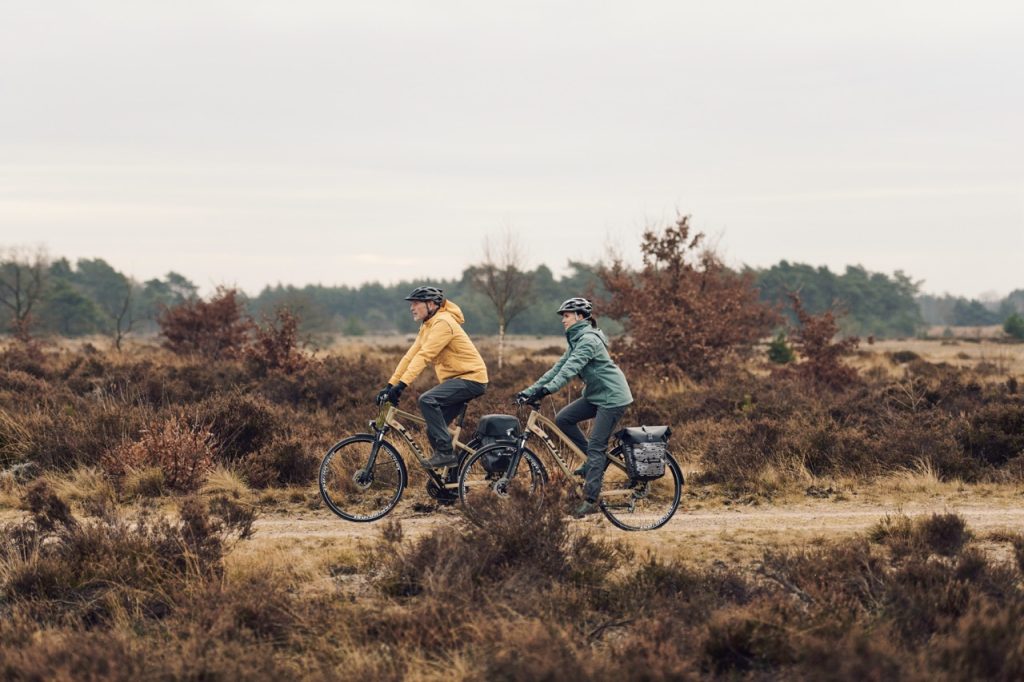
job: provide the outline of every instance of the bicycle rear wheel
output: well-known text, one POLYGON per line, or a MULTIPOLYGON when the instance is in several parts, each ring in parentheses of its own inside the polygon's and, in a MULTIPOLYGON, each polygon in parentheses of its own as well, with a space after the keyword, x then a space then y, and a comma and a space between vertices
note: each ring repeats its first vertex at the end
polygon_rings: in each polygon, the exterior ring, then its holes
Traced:
POLYGON ((394 447, 388 442, 381 442, 373 467, 367 468, 375 439, 372 434, 360 434, 343 440, 331 447, 325 455, 319 469, 319 487, 321 495, 328 508, 343 519, 356 522, 367 522, 379 519, 392 510, 400 499, 407 483, 407 473, 404 462, 394 447))
POLYGON ((547 481, 547 472, 537 455, 528 449, 524 450, 515 474, 511 479, 507 475, 509 466, 516 447, 515 443, 495 443, 479 450, 468 458, 460 471, 458 491, 460 500, 466 515, 473 520, 473 509, 489 500, 505 498, 519 490, 531 495, 541 490, 547 481))
POLYGON ((683 478, 680 468, 672 456, 666 452, 666 469, 663 477, 650 481, 638 482, 630 479, 626 472, 622 457, 621 445, 609 453, 609 464, 606 469, 599 502, 600 509, 615 526, 625 530, 651 530, 661 527, 671 519, 679 505, 683 478))

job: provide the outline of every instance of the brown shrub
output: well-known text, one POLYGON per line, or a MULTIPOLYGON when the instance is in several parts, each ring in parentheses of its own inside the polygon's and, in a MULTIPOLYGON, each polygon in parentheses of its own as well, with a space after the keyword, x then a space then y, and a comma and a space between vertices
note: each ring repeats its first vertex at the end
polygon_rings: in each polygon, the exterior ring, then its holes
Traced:
POLYGON ((151 466, 159 466, 163 473, 164 484, 170 489, 182 492, 195 491, 203 482, 207 474, 212 470, 216 449, 213 435, 207 428, 194 425, 184 415, 179 413, 166 419, 152 428, 143 431, 138 440, 125 442, 104 456, 100 464, 107 473, 121 480, 129 472, 151 466))
POLYGON ((218 457, 220 461, 230 464, 270 443, 282 425, 272 405, 261 396, 234 387, 222 393, 212 394, 198 405, 197 412, 203 423, 207 424, 217 446, 218 457))
POLYGON ((1024 615, 1024 606, 1018 601, 1005 604, 986 597, 972 601, 965 614, 956 621, 955 628, 930 642, 929 656, 937 667, 947 672, 951 679, 976 680, 1015 680, 1024 679, 1024 641, 1020 634, 1020 623, 1024 615))
POLYGON ((240 462, 240 472, 251 487, 260 488, 307 484, 315 480, 320 462, 319 454, 311 450, 308 443, 294 436, 284 435, 273 440, 270 444, 248 455, 240 462))
POLYGON ((257 386, 261 394, 274 403, 299 407, 329 407, 346 413, 357 409, 358 419, 354 424, 365 420, 365 410, 372 405, 372 398, 390 375, 393 365, 387 365, 379 359, 362 356, 351 358, 329 356, 322 360, 310 361, 302 370, 289 374, 274 371, 259 379, 257 386))
POLYGON ((244 306, 237 290, 218 286, 216 293, 208 302, 200 299, 186 301, 176 306, 162 310, 157 319, 165 347, 178 354, 195 354, 214 359, 234 358, 240 355, 254 324, 244 313, 244 306))
POLYGON ((778 319, 777 313, 760 301, 751 274, 738 274, 728 269, 713 251, 703 245, 703 232, 692 236, 688 216, 683 216, 661 232, 645 231, 641 247, 643 267, 639 272, 630 271, 619 258, 599 273, 610 298, 603 305, 609 316, 624 319, 629 338, 621 352, 622 361, 641 371, 684 375, 697 379, 715 375, 732 357, 749 352, 755 342, 767 334, 778 319))
POLYGON ((306 366, 308 359, 301 349, 298 338, 299 318, 286 308, 277 308, 273 319, 265 319, 263 324, 254 328, 251 343, 244 350, 244 357, 254 374, 263 375, 270 371, 279 371, 290 374, 299 371, 306 366))
POLYGON ((835 341, 839 329, 834 311, 828 310, 817 316, 811 315, 804 309, 798 294, 790 292, 789 297, 799 322, 799 328, 792 333, 793 344, 803 361, 797 365, 795 371, 800 375, 819 385, 835 389, 843 389, 859 382, 857 371, 843 363, 843 359, 853 353, 859 343, 858 337, 848 337, 835 341))
POLYGON ((714 614, 708 624, 702 648, 702 662, 704 669, 718 675, 756 670, 771 670, 795 662, 796 656, 794 637, 795 633, 778 621, 785 619, 780 612, 785 607, 777 602, 774 609, 767 613, 752 612, 747 609, 724 609, 714 614))
POLYGON ((504 501, 490 500, 473 513, 480 525, 467 525, 461 529, 443 528, 419 539, 407 550, 396 551, 390 544, 381 561, 376 583, 385 594, 400 596, 425 594, 445 600, 468 600, 497 585, 510 594, 516 594, 517 590, 561 580, 580 586, 600 585, 628 553, 621 547, 597 540, 570 528, 564 509, 566 502, 556 488, 549 488, 542 497, 516 493, 504 501))
POLYGON ((996 466, 1004 464, 1013 458, 1024 453, 1024 401, 1001 401, 982 406, 971 415, 958 438, 967 454, 984 464, 996 466))
POLYGON ((45 481, 36 481, 27 488, 21 505, 31 513, 33 522, 41 531, 51 532, 59 528, 71 528, 77 524, 71 514, 70 508, 61 498, 56 495, 45 481))
POLYGON ((750 486, 778 456, 780 444, 784 437, 785 426, 776 419, 765 417, 740 421, 713 438, 702 455, 703 469, 692 481, 697 485, 717 483, 734 488, 744 488, 750 486))
POLYGON ((870 530, 869 536, 872 541, 887 545, 898 558, 913 554, 926 556, 931 553, 949 557, 958 555, 971 537, 963 518, 953 512, 912 519, 904 515, 886 516, 870 530))
POLYGON ((0 353, 0 367, 7 371, 19 371, 40 379, 48 379, 48 373, 46 368, 47 358, 41 346, 37 343, 13 343, 6 346, 0 353))
POLYGON ((177 523, 144 511, 131 523, 113 514, 78 524, 66 513, 66 504, 42 488, 37 488, 27 496, 26 504, 41 508, 30 523, 0 529, 0 573, 3 595, 7 603, 28 607, 40 622, 73 623, 83 618, 87 623, 107 623, 118 613, 147 617, 166 616, 177 602, 189 580, 220 576, 226 540, 249 535, 254 512, 242 510, 227 500, 208 507, 192 497, 183 501, 177 523))

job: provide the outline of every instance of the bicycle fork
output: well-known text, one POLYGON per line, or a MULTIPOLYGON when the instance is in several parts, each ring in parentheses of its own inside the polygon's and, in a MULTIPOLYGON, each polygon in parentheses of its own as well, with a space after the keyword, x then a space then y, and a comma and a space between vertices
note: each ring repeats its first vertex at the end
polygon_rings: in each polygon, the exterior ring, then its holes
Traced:
POLYGON ((524 451, 529 434, 528 430, 524 430, 517 439, 515 451, 513 454, 509 465, 502 477, 495 482, 495 487, 502 490, 508 490, 509 483, 515 476, 524 451))

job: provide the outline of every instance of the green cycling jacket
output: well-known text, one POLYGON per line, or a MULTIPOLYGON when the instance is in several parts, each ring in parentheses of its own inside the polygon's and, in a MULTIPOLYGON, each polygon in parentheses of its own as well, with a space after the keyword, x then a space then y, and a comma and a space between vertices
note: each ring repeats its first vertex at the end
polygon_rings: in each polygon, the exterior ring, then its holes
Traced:
POLYGON ((569 327, 566 333, 568 348, 561 358, 528 390, 534 390, 544 387, 553 394, 578 375, 585 385, 583 396, 593 405, 606 408, 620 407, 633 403, 633 397, 624 375, 608 354, 608 339, 601 330, 591 327, 589 321, 583 319, 569 327))

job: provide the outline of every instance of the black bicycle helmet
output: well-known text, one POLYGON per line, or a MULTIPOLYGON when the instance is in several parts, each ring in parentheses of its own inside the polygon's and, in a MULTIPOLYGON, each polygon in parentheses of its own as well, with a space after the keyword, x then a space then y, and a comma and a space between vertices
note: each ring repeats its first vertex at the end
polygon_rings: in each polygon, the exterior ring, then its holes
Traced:
POLYGON ((566 312, 572 312, 581 314, 584 318, 590 318, 593 307, 590 301, 581 297, 573 297, 563 302, 557 312, 560 315, 566 312))
POLYGON ((426 286, 422 286, 414 289, 404 300, 409 301, 428 301, 436 303, 438 306, 442 305, 445 299, 443 290, 435 287, 426 286))

